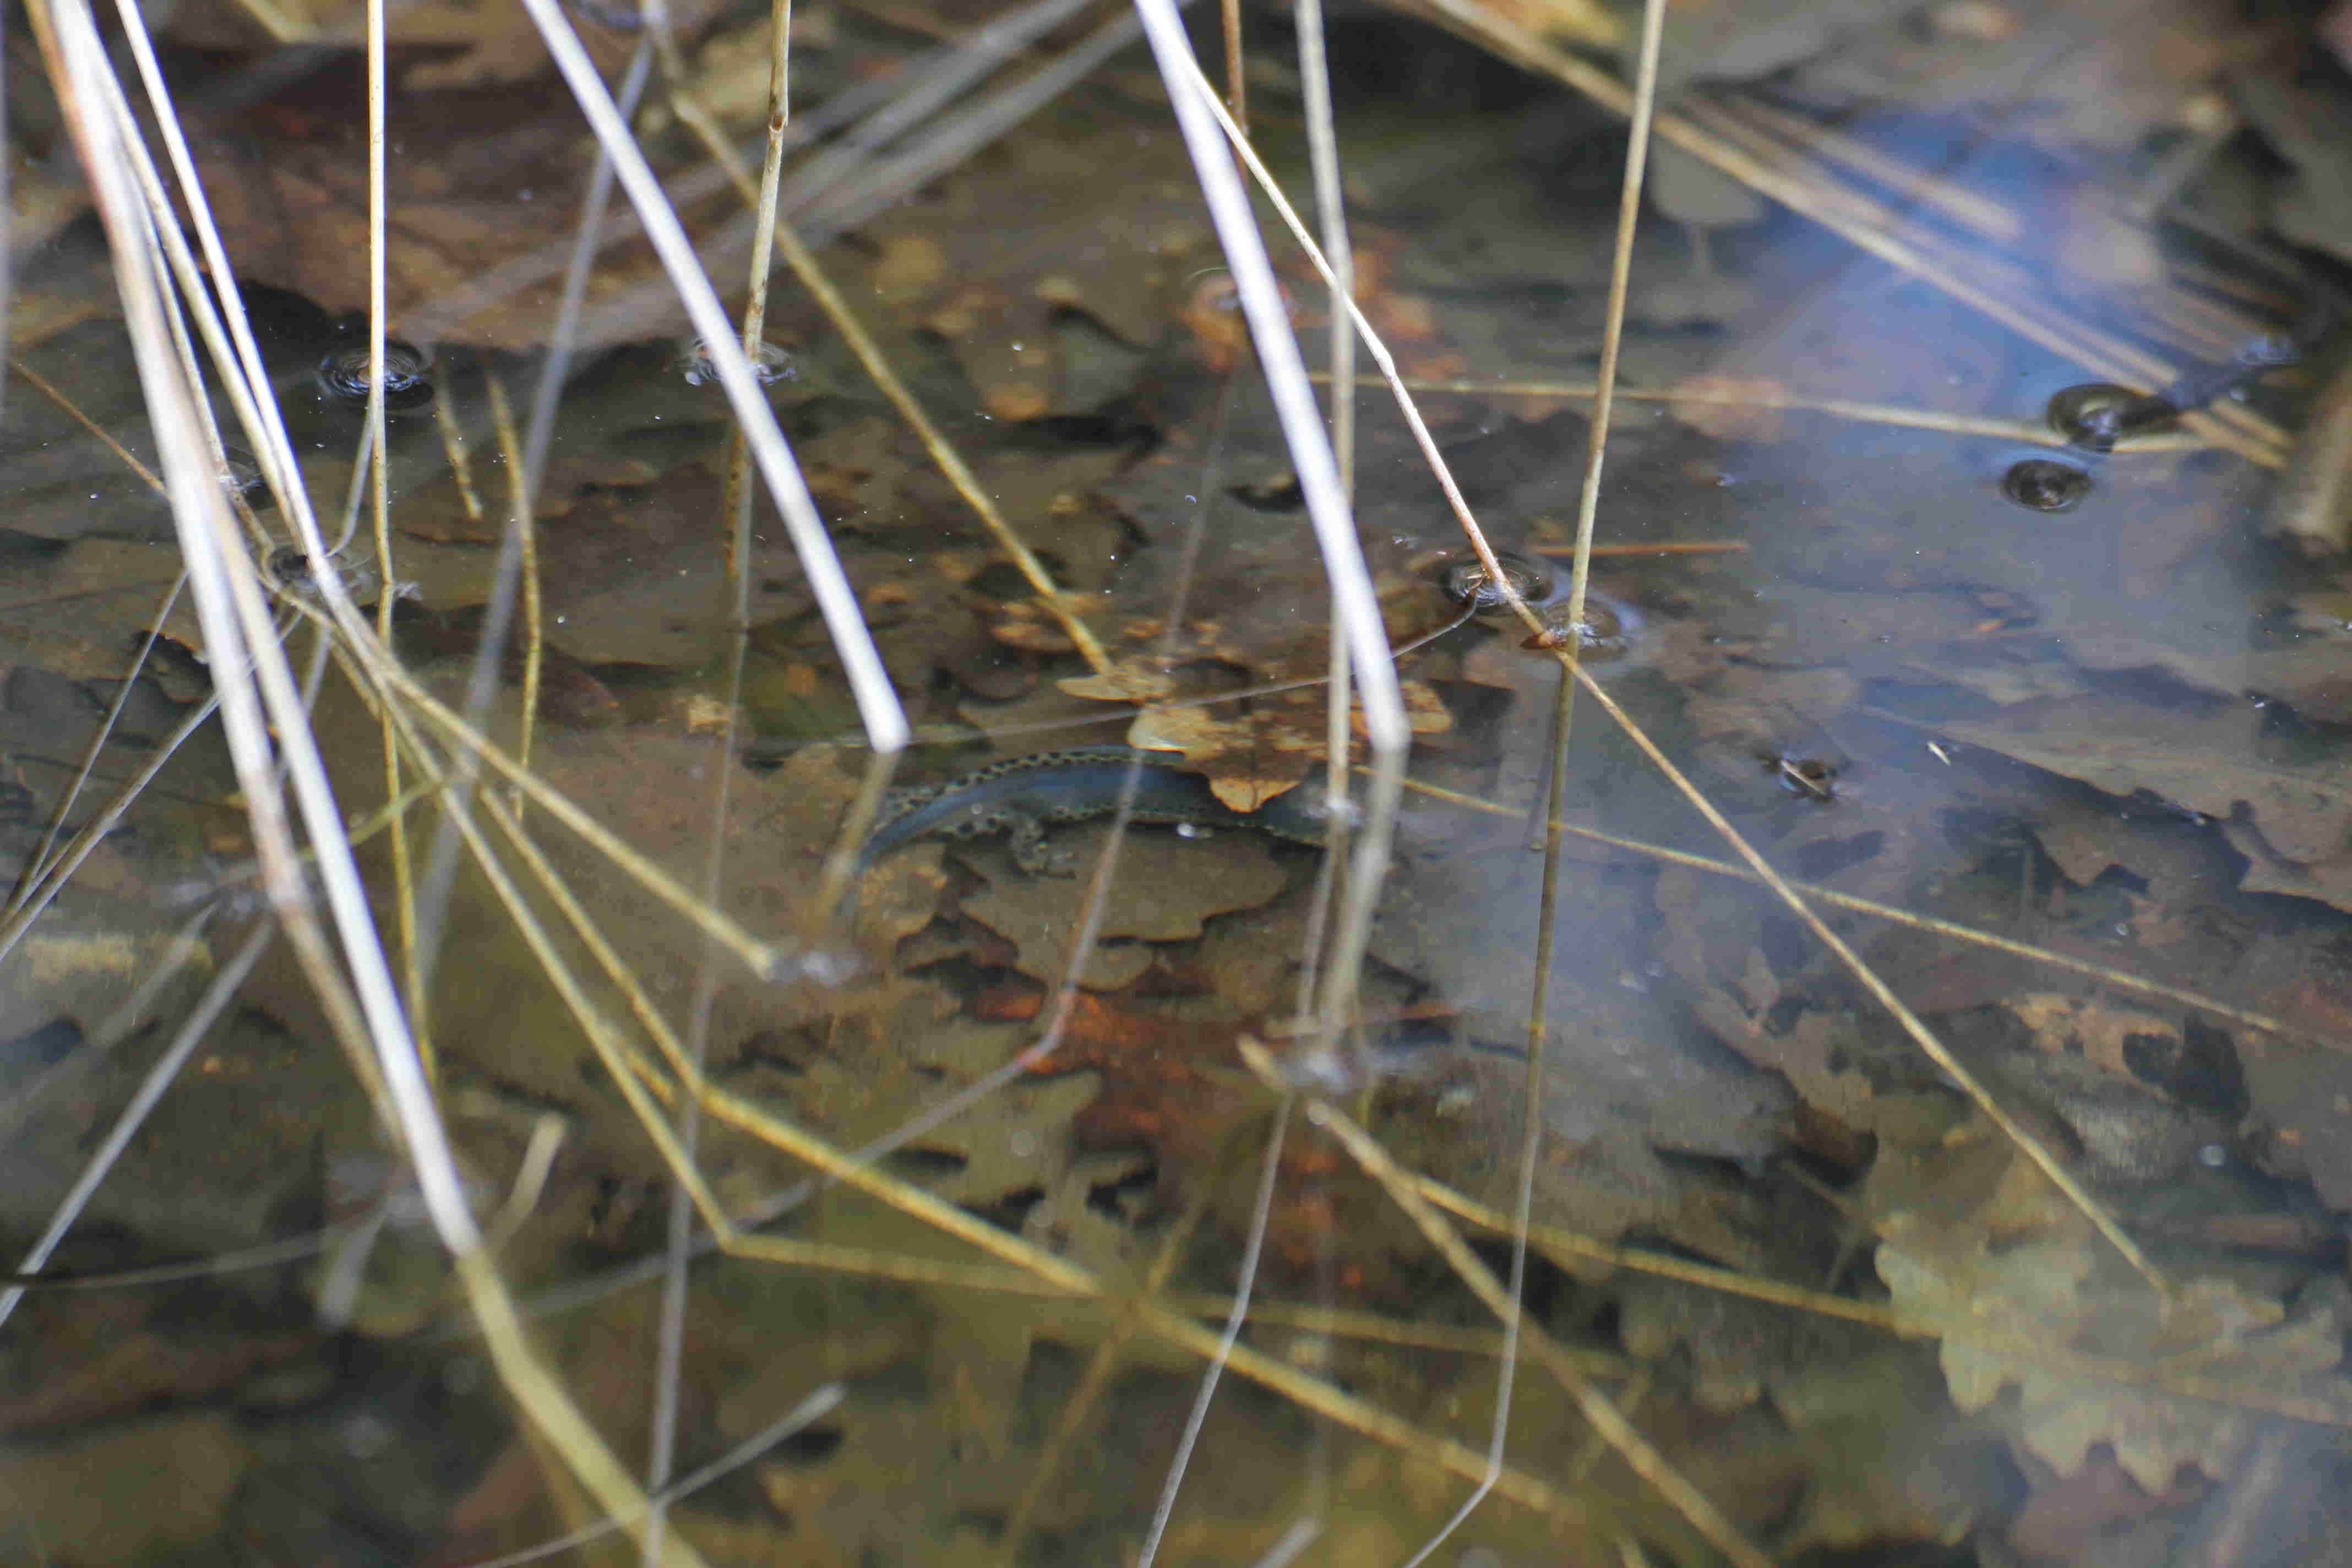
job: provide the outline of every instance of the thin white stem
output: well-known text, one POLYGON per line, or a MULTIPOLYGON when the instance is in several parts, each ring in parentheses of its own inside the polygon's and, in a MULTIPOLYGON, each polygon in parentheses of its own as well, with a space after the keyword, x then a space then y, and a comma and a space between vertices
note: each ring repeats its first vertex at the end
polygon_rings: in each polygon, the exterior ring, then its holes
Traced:
POLYGON ((341 557, 357 536, 361 514, 371 489, 370 479, 378 451, 376 421, 367 420, 362 424, 352 468, 348 479, 337 532, 327 549, 330 558, 341 557))
POLYGON ((350 1234, 353 1227, 347 1224, 325 1226, 310 1232, 240 1248, 226 1250, 184 1261, 88 1273, 63 1271, 6 1277, 27 1290, 46 1293, 87 1293, 148 1289, 274 1268, 318 1257, 350 1234))
POLYGON ((1291 456, 1339 613, 1339 625, 1360 685, 1368 739, 1376 754, 1402 753, 1410 743, 1410 731, 1375 595, 1332 452, 1266 251, 1213 113, 1204 104, 1214 98, 1205 86, 1173 0, 1137 0, 1137 8, 1158 63, 1228 264, 1291 456))
MULTIPOLYGON (((646 1485, 653 1495, 640 1560, 645 1568, 657 1568, 661 1545, 668 1529, 667 1504, 659 1495, 669 1483, 676 1460, 677 1419, 681 1396, 687 1314, 691 1274, 689 1264, 695 1230, 692 1197, 683 1181, 672 1183, 666 1219, 667 1265, 657 1310, 653 1396, 646 1485)), ((698 1098, 689 1097, 682 1111, 678 1135, 681 1156, 690 1162, 695 1158, 700 1122, 698 1098)), ((703 1062, 698 1055, 693 1062, 698 1074, 703 1062)), ((710 967, 706 942, 705 971, 710 967)))
POLYGON ((392 601, 393 565, 389 542, 389 458, 385 427, 386 276, 385 0, 365 0, 368 166, 368 324, 369 386, 365 408, 363 468, 371 479, 370 492, 378 559, 376 564, 382 586, 381 611, 387 617, 392 601))
POLYGON ((1228 264, 1315 531, 1338 622, 1359 684, 1373 774, 1322 999, 1322 1027, 1334 1034, 1352 1005, 1378 891, 1384 879, 1410 732, 1382 621, 1328 436, 1249 200, 1219 132, 1224 114, 1192 53, 1173 0, 1137 0, 1137 5, 1228 264))
POLYGON ((1335 458, 1343 483, 1352 494, 1355 438, 1355 336, 1347 321, 1354 286, 1352 250, 1348 228, 1325 43, 1322 0, 1297 0, 1296 16, 1310 165, 1323 248, 1330 268, 1329 338, 1332 436, 1335 458))
POLYGON ((712 363, 785 523, 838 655, 873 750, 895 753, 907 744, 908 725, 806 485, 740 344, 680 224, 614 107, 607 89, 553 0, 522 0, 601 143, 606 148, 692 324, 710 353, 712 363))
MULTIPOLYGON (((1345 313, 1352 290, 1352 253, 1348 241, 1320 0, 1297 0, 1296 16, 1311 170, 1326 250, 1333 264, 1328 307, 1332 444, 1341 486, 1352 500, 1355 434, 1354 378, 1355 336, 1345 313)), ((1343 893, 1341 873, 1349 836, 1348 772, 1351 737, 1352 685, 1343 647, 1335 637, 1328 648, 1325 791, 1328 840, 1303 933, 1298 1008, 1302 1026, 1309 1021, 1335 896, 1343 893)), ((1339 614, 1335 597, 1331 614, 1335 625, 1339 614)))

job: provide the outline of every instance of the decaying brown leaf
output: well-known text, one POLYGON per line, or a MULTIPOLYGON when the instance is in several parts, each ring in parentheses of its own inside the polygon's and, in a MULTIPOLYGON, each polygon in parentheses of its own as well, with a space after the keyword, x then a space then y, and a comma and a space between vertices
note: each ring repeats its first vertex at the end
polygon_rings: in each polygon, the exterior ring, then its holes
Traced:
MULTIPOLYGON (((1127 742, 1141 749, 1177 752, 1208 778, 1219 799, 1237 811, 1253 811, 1302 780, 1329 753, 1325 687, 1312 676, 1298 685, 1227 702, 1152 709, 1135 716, 1127 742)), ((1298 637, 1273 651, 1247 649, 1233 639, 1220 621, 1191 622, 1182 637, 1118 661, 1110 670, 1057 682, 1067 695, 1108 702, 1150 704, 1213 694, 1238 675, 1279 686, 1285 669, 1323 669, 1316 637, 1298 637)), ((1409 723, 1415 734, 1442 734, 1452 728, 1453 717, 1434 690, 1423 681, 1402 682, 1409 723)))
MULTIPOLYGON (((581 133, 560 80, 512 83, 496 95, 469 95, 464 114, 426 100, 399 99, 389 110, 403 153, 387 168, 387 304, 394 321, 414 320, 444 297, 459 297, 501 263, 546 247, 559 258, 577 222, 576 201, 592 164, 593 142, 581 133)), ((194 149, 208 199, 239 276, 299 292, 331 313, 367 306, 368 205, 364 139, 352 135, 349 110, 355 95, 319 105, 273 103, 236 123, 221 125, 194 149)), ((555 318, 561 260, 542 277, 445 325, 443 339, 519 350, 537 347, 555 318)), ((600 280, 652 274, 656 267, 649 247, 635 242, 608 251, 600 263, 600 280)), ((675 330, 682 312, 635 323, 620 337, 651 338, 675 330)), ((592 335, 581 347, 613 340, 592 335)))
MULTIPOLYGON (((1256 834, 1231 833, 1201 844, 1162 834, 1133 834, 1121 847, 1118 882, 1081 978, 1088 985, 1111 990, 1130 983, 1152 965, 1158 953, 1150 944, 1198 938, 1205 921, 1217 914, 1261 906, 1279 895, 1290 879, 1256 834), (1203 876, 1204 856, 1215 873, 1203 876)), ((963 912, 1016 944, 1018 969, 1047 984, 1059 980, 1069 960, 1070 936, 1078 928, 1091 868, 1108 829, 1099 826, 1058 834, 1051 848, 1072 876, 1034 877, 1015 873, 1003 851, 992 847, 962 852, 968 863, 984 868, 991 886, 963 900, 963 912)))
MULTIPOLYGON (((1312 688, 1250 699, 1245 706, 1167 708, 1139 713, 1129 729, 1129 742, 1142 749, 1177 752, 1208 778, 1216 797, 1237 811, 1253 811, 1305 779, 1312 769, 1328 756, 1328 731, 1322 691, 1312 688)), ((1451 728, 1452 718, 1436 694, 1421 682, 1404 681, 1408 722, 1415 734, 1441 733, 1451 728)))
MULTIPOLYGON (((2339 1365, 2346 1307, 2338 1290, 2323 1290, 2290 1316, 2276 1301, 2247 1294, 2226 1279, 2199 1279, 2185 1287, 2170 1316, 2160 1316, 2143 1284, 2095 1283, 2081 1269, 2078 1249, 2062 1241, 2013 1250, 1963 1283, 1920 1268, 1899 1249, 1881 1248, 1878 1268, 1900 1303, 1916 1310, 2027 1326, 2047 1342, 2125 1361, 2158 1373, 2169 1362, 2244 1392, 2301 1393, 2306 1378, 2339 1365)), ((2076 1471, 2097 1443, 2110 1446, 2123 1468, 2151 1493, 2165 1490, 2181 1468, 2192 1466, 2217 1480, 2229 1479, 2261 1426, 2259 1415, 2161 1393, 2121 1387, 2040 1367, 2027 1358, 1985 1352, 1948 1342, 1941 1355, 1953 1403, 1969 1414, 1988 1409, 2005 1387, 2016 1387, 2018 1405, 2005 1416, 2018 1442, 2063 1474, 2076 1471)))
POLYGON ((1939 1354, 1953 1402, 1966 1413, 1990 1411, 2014 1441, 2063 1475, 2079 1470, 2095 1444, 2109 1445, 2122 1467, 2148 1492, 2163 1492, 2185 1466, 2226 1481, 2260 1427, 2261 1418, 2242 1410, 2040 1363, 2030 1352, 1979 1348, 1986 1332, 2129 1365, 2159 1382, 2168 1369, 2249 1393, 2301 1394, 2340 1363, 2348 1297, 2339 1283, 2306 1289, 2291 1308, 2257 1284, 2215 1269, 2177 1279, 2169 1304, 2102 1244, 2046 1181, 1979 1119, 1968 1135, 1878 1162, 1865 1190, 1883 1237, 1876 1266, 1898 1306, 1954 1326, 1939 1354), (1994 1406, 2007 1388, 2016 1390, 2014 1403, 1994 1406))
POLYGON ((2333 860, 2352 846, 2352 791, 2336 763, 2266 760, 2262 742, 2263 716, 2258 705, 2243 702, 2160 708, 2104 697, 2020 703, 1992 721, 1944 725, 1949 735, 2126 797, 2143 790, 2185 810, 2226 819, 2243 807, 2278 856, 2305 865, 2333 860))

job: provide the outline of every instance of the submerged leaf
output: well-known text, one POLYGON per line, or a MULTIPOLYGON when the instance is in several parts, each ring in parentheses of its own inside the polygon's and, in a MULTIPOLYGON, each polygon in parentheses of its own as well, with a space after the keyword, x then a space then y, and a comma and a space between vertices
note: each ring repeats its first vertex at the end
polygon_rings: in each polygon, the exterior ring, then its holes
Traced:
POLYGON ((2259 706, 2241 702, 2189 709, 2140 704, 2103 697, 2018 704, 1994 721, 1942 725, 1948 735, 2125 797, 2144 790, 2189 812, 2225 819, 2243 805, 2280 857, 2304 864, 2331 860, 2352 844, 2352 784, 2337 760, 2304 763, 2268 760, 2262 743, 2263 715, 2259 706))
POLYGON ((2120 1465, 2149 1493, 2163 1492, 2184 1466, 2226 1481, 2263 1423, 2257 1414, 2164 1390, 2166 1374, 2253 1394, 2302 1395, 2314 1392, 2308 1380, 2340 1365, 2349 1296, 2339 1282, 2308 1290, 2292 1310, 2258 1286, 2216 1269, 2176 1279, 2168 1303, 2125 1265, 2020 1153, 1982 1135, 1879 1163, 1868 1184, 1883 1237, 1875 1264, 1897 1307, 1950 1327, 1939 1353, 1952 1401, 1965 1413, 1991 1412, 2020 1446, 2065 1476, 2080 1469, 2095 1445, 2110 1445, 2120 1465), (2036 1354, 2037 1346, 2128 1367, 2135 1382, 2102 1379, 2036 1354), (1995 1405, 2012 1388, 2015 1402, 1995 1405))

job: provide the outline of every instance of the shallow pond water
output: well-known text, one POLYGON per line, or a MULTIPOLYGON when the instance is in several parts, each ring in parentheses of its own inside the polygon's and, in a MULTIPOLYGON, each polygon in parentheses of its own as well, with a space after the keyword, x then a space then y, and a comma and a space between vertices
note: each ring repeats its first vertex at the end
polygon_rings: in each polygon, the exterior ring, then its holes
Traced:
MULTIPOLYGON (((2344 1209, 2352 1206, 2352 588, 2313 496, 2342 486, 2339 268, 2273 177, 2326 158, 2282 129, 2344 111, 2342 68, 2221 66, 2208 22, 1986 6, 1669 28, 1667 125, 1634 237, 1587 594, 1570 583, 1627 132, 1506 28, 1475 46, 1385 12, 1334 12, 1330 74, 1360 303, 1395 356, 1454 492, 1377 377, 1357 387, 1348 444, 1353 533, 1412 736, 1398 803, 1381 816, 1360 706, 1331 721, 1332 576, 1160 79, 1120 13, 835 6, 796 16, 783 209, 814 259, 777 266, 752 374, 840 563, 841 600, 759 479, 740 538, 730 392, 621 199, 568 328, 553 326, 595 146, 523 15, 394 20, 383 519, 370 483, 363 55, 257 43, 238 16, 174 12, 162 53, 338 585, 307 554, 217 374, 225 496, 310 716, 240 758, 212 703, 231 660, 178 576, 194 504, 165 501, 155 390, 29 52, 9 81, 25 163, 0 452, 9 494, 0 840, 18 885, 0 961, 1 1226, 36 1289, 0 1295, 0 1535, 10 1562, 989 1563, 2281 1563, 2315 1561, 2344 1495, 2344 1209), (364 896, 336 903, 330 852, 273 864, 267 795, 302 751, 316 745, 364 896), (1461 518, 1531 568, 1532 619, 1460 594, 1485 575, 1461 518), (912 735, 894 767, 869 767, 863 637, 912 735), (2072 444, 2047 410, 2122 380, 2126 433, 2072 444), (322 919, 318 947, 278 934, 271 890, 322 919), (1371 886, 1326 848, 1393 836, 1371 886), (453 1213, 484 1238, 453 1267, 453 1213)), ((694 128, 705 108, 755 179, 768 66, 763 17, 681 15, 690 42, 629 121, 732 310, 752 232, 694 128)), ((1312 190, 1294 20, 1251 11, 1246 77, 1253 138, 1295 199, 1312 190)), ((1268 221, 1290 324, 1319 376, 1332 335, 1325 287, 1268 221)), ((623 89, 636 45, 616 12, 583 25, 593 66, 623 89)), ((1554 36, 1597 50, 1622 16, 1561 10, 1554 36)))

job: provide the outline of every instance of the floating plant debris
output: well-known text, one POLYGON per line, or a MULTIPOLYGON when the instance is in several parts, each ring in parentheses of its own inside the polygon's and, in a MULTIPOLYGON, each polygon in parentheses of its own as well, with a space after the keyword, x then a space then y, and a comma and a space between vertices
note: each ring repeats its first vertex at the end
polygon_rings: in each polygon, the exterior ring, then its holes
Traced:
POLYGON ((2097 453, 2109 452, 2123 436, 2175 413, 2170 405, 2123 386, 2104 383, 2088 383, 2063 389, 2050 399, 2045 416, 2051 428, 2078 448, 2097 453))
MULTIPOLYGON (((403 342, 386 341, 383 351, 384 405, 388 412, 405 412, 425 406, 436 393, 429 374, 429 362, 421 351, 403 342)), ((368 397, 370 352, 364 343, 330 353, 320 360, 316 376, 321 391, 330 400, 355 410, 364 408, 368 397)))
POLYGON ((1775 755, 1765 760, 1765 772, 1777 780, 1783 791, 1790 795, 1827 804, 1835 798, 1839 771, 1833 764, 1819 759, 1775 755))
POLYGON ((2051 459, 2032 458, 2018 462, 2005 473, 2001 487, 2004 495, 2017 504, 2037 511, 2055 514, 2074 509, 2091 490, 2090 476, 2071 465, 2051 459))
MULTIPOLYGON (((1486 615, 1507 608, 1510 596, 1494 580, 1484 563, 1473 558, 1449 563, 1437 577, 1440 588, 1458 607, 1486 615)), ((1543 563, 1507 552, 1497 552, 1496 559, 1510 587, 1520 600, 1539 605, 1552 596, 1554 578, 1550 569, 1543 563)))
MULTIPOLYGON (((264 563, 267 579, 283 593, 314 603, 322 602, 324 597, 312 573, 308 557, 300 547, 289 545, 274 550, 264 563)), ((357 604, 372 603, 375 597, 378 579, 372 567, 363 563, 338 563, 336 571, 346 594, 357 604)))
MULTIPOLYGON (((798 379, 797 364, 789 351, 773 342, 762 342, 751 365, 754 379, 761 385, 798 379)), ((682 345, 676 363, 688 385, 698 386, 718 380, 719 373, 709 343, 696 338, 682 345)))
POLYGON ((1629 607, 1589 590, 1581 620, 1570 620, 1565 605, 1558 605, 1546 617, 1545 629, 1524 639, 1520 646, 1530 650, 1554 650, 1573 645, 1580 655, 1620 653, 1628 648, 1641 624, 1641 617, 1629 607))
POLYGON ((225 491, 233 496, 242 497, 249 503, 260 503, 268 496, 268 485, 257 460, 249 453, 241 448, 231 447, 223 450, 224 466, 219 476, 225 491))

